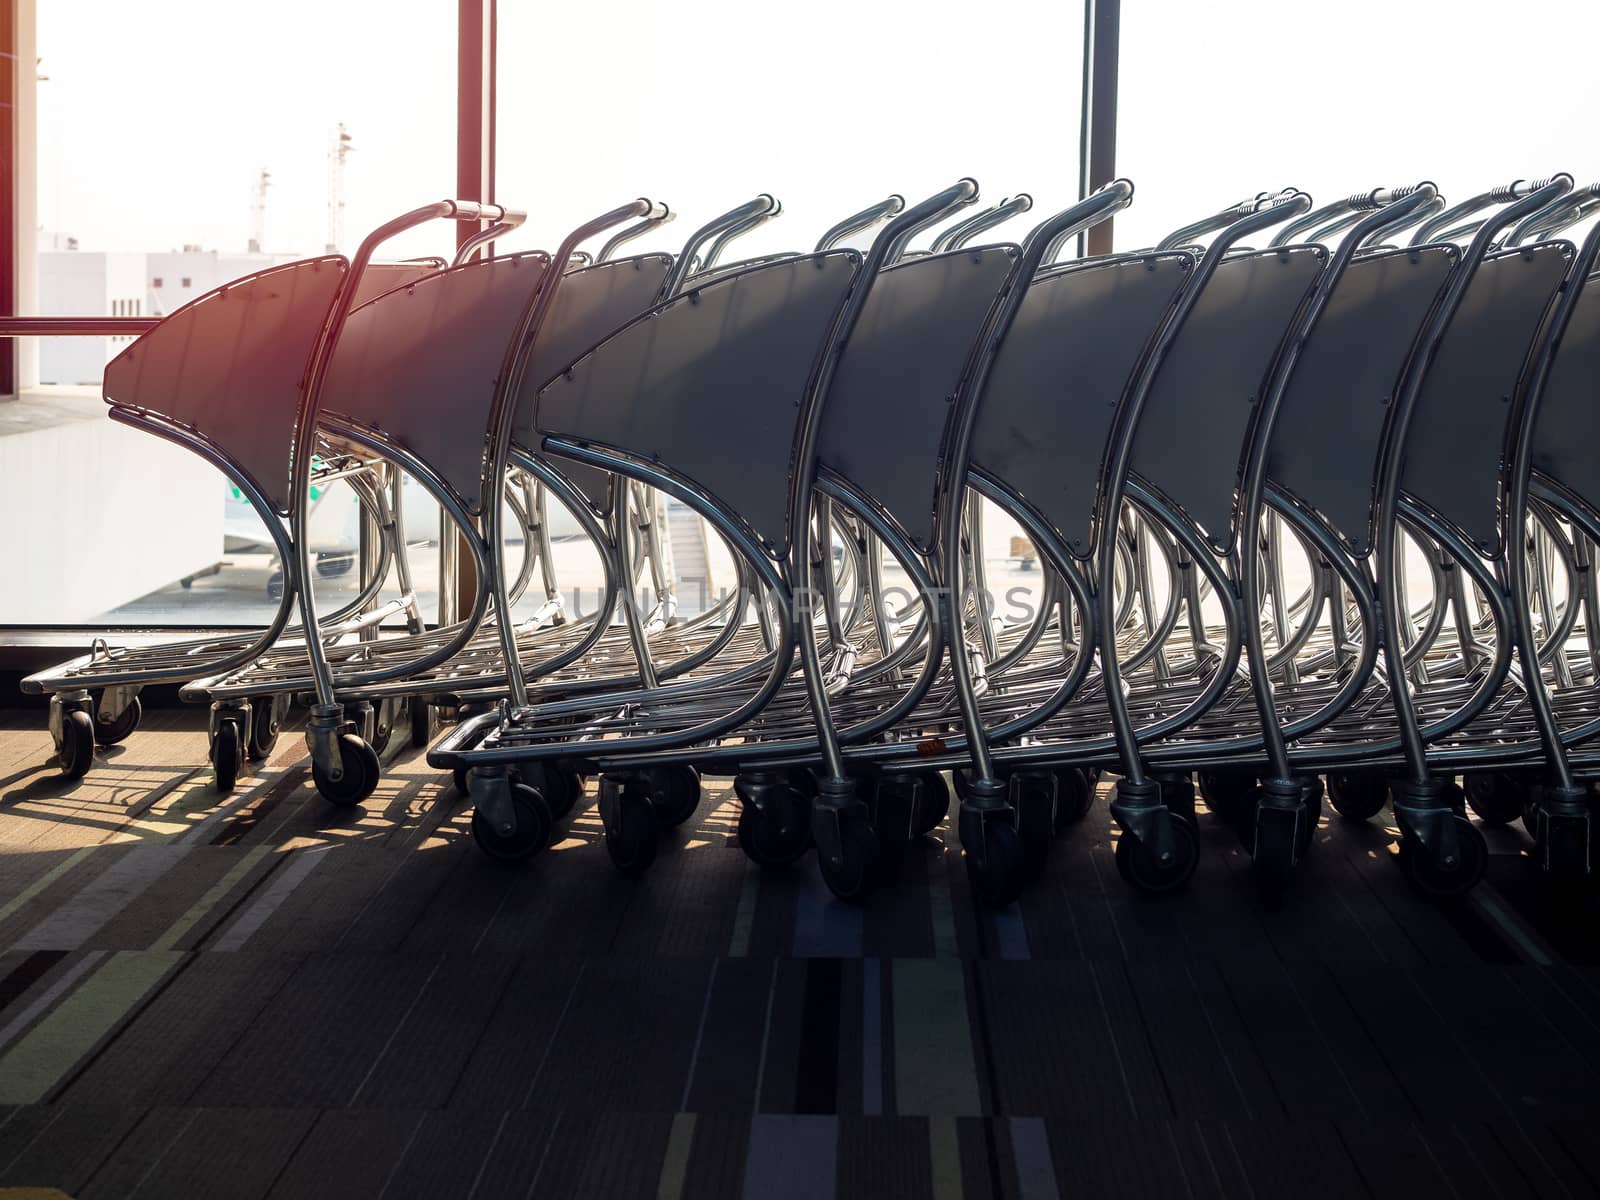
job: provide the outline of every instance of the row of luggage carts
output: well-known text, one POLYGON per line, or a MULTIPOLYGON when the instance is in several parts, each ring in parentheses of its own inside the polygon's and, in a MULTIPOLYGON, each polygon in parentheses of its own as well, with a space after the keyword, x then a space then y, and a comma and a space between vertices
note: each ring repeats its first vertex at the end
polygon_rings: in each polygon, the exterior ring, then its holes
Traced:
POLYGON ((621 205, 573 231, 553 253, 513 248, 520 212, 451 200, 409 212, 370 234, 350 261, 334 254, 274 267, 205 294, 129 345, 106 369, 110 417, 196 452, 224 472, 265 519, 283 568, 282 602, 266 628, 155 646, 109 644, 24 682, 46 694, 61 772, 77 778, 139 722, 139 689, 165 683, 210 706, 210 757, 220 791, 268 754, 293 700, 304 701, 314 785, 333 805, 357 805, 375 789, 383 750, 410 741, 470 799, 476 842, 500 860, 536 855, 593 779, 610 857, 629 875, 647 870, 666 831, 695 813, 703 773, 734 777, 740 845, 763 867, 815 858, 832 892, 854 901, 892 877, 907 843, 954 817, 974 893, 1003 907, 1046 870, 1052 840, 1087 812, 1108 772, 1119 872, 1146 893, 1182 888, 1199 857, 1195 795, 1241 839, 1263 888, 1276 895, 1311 848, 1325 801, 1350 820, 1392 809, 1400 868, 1427 894, 1459 896, 1485 874, 1484 825, 1524 822, 1538 868, 1562 885, 1590 876, 1600 705, 1595 553, 1600 541, 1600 286, 1599 190, 1565 176, 1498 187, 1450 206, 1431 183, 1362 192, 1320 207, 1301 190, 1257 194, 1135 251, 1071 258, 1077 237, 1132 203, 1134 186, 1119 179, 1007 243, 982 236, 1032 205, 1024 195, 981 209, 971 178, 911 205, 893 195, 830 228, 811 251, 732 261, 736 240, 781 212, 766 194, 698 228, 678 254, 620 252, 673 215, 648 199, 621 205), (351 486, 366 513, 359 588, 339 612, 319 613, 307 540, 308 491, 338 479, 351 486), (734 564, 737 585, 700 613, 680 618, 662 540, 668 503, 697 513, 734 564), (416 600, 400 498, 404 477, 427 489, 452 528, 440 551, 467 585, 430 625, 416 600), (1014 521, 1038 556, 1038 602, 1019 620, 994 611, 982 511, 1014 521), (563 508, 600 556, 603 601, 588 615, 566 611, 549 534, 551 505, 563 508), (399 232, 440 219, 477 226, 453 261, 377 262, 399 232))

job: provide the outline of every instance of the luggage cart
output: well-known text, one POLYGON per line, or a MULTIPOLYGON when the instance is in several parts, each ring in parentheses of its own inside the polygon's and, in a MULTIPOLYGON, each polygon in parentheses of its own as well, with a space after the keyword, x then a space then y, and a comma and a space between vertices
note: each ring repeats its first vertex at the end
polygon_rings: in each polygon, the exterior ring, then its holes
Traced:
MULTIPOLYGON (((643 733, 619 730, 602 748, 632 754, 688 746, 731 733, 760 711, 785 683, 798 650, 812 703, 825 685, 812 592, 813 483, 819 413, 848 335, 860 317, 877 272, 916 231, 973 201, 977 187, 969 180, 895 217, 865 255, 836 250, 790 257, 717 278, 704 288, 667 302, 616 333, 542 391, 536 413, 545 454, 613 470, 658 487, 699 509, 758 578, 772 650, 746 671, 751 686, 729 696, 727 712, 691 705, 676 726, 643 733)), ((644 657, 641 688, 533 708, 521 672, 511 671, 509 707, 462 723, 433 747, 428 761, 444 769, 470 768, 475 834, 490 853, 538 849, 516 831, 545 802, 536 790, 507 779, 507 765, 581 755, 591 768, 598 740, 575 746, 584 729, 578 712, 612 709, 630 712, 661 689, 644 657)), ((654 851, 656 806, 670 815, 699 785, 688 762, 647 762, 601 789, 609 848, 628 848, 625 864, 654 851)), ((626 490, 610 519, 626 520, 626 490)), ((639 616, 624 598, 624 616, 634 626, 639 616)), ((678 684, 674 698, 697 685, 678 684)))
MULTIPOLYGON (((514 455, 525 480, 534 468, 519 447, 536 383, 666 293, 703 284, 708 272, 725 269, 718 262, 731 240, 782 211, 770 196, 759 197, 698 230, 678 260, 695 268, 691 275, 672 269, 672 260, 660 255, 618 263, 613 253, 623 242, 644 232, 648 222, 615 236, 589 266, 570 274, 543 333, 534 346, 514 433, 514 455)), ((570 667, 589 681, 617 675, 603 665, 609 659, 628 671, 638 650, 607 627, 619 593, 618 578, 636 579, 642 563, 648 563, 656 596, 656 608, 641 622, 647 635, 661 634, 671 622, 675 606, 660 540, 660 516, 653 494, 633 484, 632 566, 622 566, 607 534, 597 543, 608 571, 605 592, 594 618, 582 628, 553 630, 541 620, 519 627, 519 655, 529 676, 546 677, 570 667)), ((344 688, 341 668, 369 667, 378 656, 391 660, 415 654, 416 638, 398 638, 330 653, 342 697, 383 702, 402 696, 413 702, 431 697, 472 704, 503 678, 497 632, 475 626, 471 642, 448 661, 428 671, 397 674, 398 683, 344 688)), ((221 689, 249 692, 268 686, 290 690, 307 686, 304 659, 289 650, 231 680, 205 680, 189 689, 196 694, 215 694, 221 689)), ((736 597, 673 632, 672 643, 706 654, 705 642, 731 636, 737 629, 724 621, 721 632, 712 636, 736 597)), ((570 508, 577 497, 589 502, 579 510, 603 517, 612 483, 605 474, 572 468, 565 494, 570 508)), ((824 240, 847 236, 895 211, 904 202, 894 197, 840 222, 824 240)), ((433 630, 423 640, 438 641, 447 631, 433 630)), ((554 581, 546 575, 547 594, 553 593, 554 581)))
MULTIPOLYGON (((310 470, 286 462, 280 448, 293 442, 304 414, 306 377, 326 355, 334 312, 343 304, 427 277, 443 267, 443 259, 371 264, 356 274, 342 256, 328 255, 272 267, 226 284, 178 309, 126 348, 106 369, 104 392, 112 419, 178 444, 216 466, 259 513, 281 563, 291 560, 294 542, 284 520, 311 482, 348 478, 365 506, 376 508, 384 502, 371 481, 303 456, 310 470)), ((96 744, 110 745, 131 735, 139 722, 139 689, 241 665, 291 631, 296 586, 287 579, 272 621, 259 631, 214 636, 158 646, 114 646, 108 637, 95 638, 89 654, 23 679, 24 692, 51 696, 50 727, 64 778, 79 779, 91 768, 96 744)), ((265 757, 275 740, 281 709, 269 705, 244 717, 231 734, 251 757, 265 757)), ((498 233, 515 227, 522 217, 498 206, 455 205, 459 219, 491 219, 498 233)), ((328 619, 340 624, 362 610, 378 592, 374 582, 328 619)))

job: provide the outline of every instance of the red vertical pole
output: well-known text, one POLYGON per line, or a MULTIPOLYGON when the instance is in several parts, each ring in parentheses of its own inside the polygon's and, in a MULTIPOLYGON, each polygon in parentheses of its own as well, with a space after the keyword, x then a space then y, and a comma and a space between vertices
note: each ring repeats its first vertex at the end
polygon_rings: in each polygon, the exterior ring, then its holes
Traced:
MULTIPOLYGON (((18 60, 18 0, 0 0, 0 106, 0 201, 0 316, 17 316, 18 270, 18 187, 32 186, 32 180, 20 180, 17 168, 19 106, 18 93, 22 70, 35 70, 34 62, 24 64, 18 60)), ((9 338, 0 338, 0 397, 14 396, 18 390, 15 341, 9 338)))
MULTIPOLYGON (((457 173, 455 198, 485 202, 495 201, 496 0, 458 0, 457 147, 457 173)), ((441 555, 441 577, 446 573, 449 558, 454 558, 453 578, 440 578, 440 623, 452 622, 471 609, 477 588, 474 559, 464 543, 453 556, 441 555)), ((458 222, 458 246, 480 230, 480 224, 458 222)), ((448 521, 441 514, 441 538, 447 535, 443 525, 448 521)))

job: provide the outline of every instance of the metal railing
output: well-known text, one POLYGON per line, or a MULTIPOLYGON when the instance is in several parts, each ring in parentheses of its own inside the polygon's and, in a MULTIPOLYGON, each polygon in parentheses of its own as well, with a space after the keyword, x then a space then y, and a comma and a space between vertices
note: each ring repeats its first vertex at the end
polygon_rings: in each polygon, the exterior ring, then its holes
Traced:
POLYGON ((31 337, 140 335, 157 326, 159 317, 17 316, 0 317, 0 338, 31 337))

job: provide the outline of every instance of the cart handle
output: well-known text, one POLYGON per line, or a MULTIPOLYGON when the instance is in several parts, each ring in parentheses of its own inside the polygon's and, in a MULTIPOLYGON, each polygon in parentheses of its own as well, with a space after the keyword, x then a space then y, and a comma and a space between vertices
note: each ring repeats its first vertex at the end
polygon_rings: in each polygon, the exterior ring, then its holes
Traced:
POLYGON ((721 233, 711 245, 706 253, 704 261, 698 267, 698 271, 709 271, 719 262, 723 253, 731 242, 783 213, 781 201, 774 200, 773 207, 765 213, 748 217, 737 225, 721 233))
POLYGON ((835 248, 846 238, 863 231, 901 212, 905 205, 905 197, 899 194, 892 194, 885 199, 844 219, 825 232, 816 244, 814 252, 821 253, 835 248))
POLYGON ((1583 219, 1600 207, 1600 182, 1575 190, 1555 200, 1517 225, 1507 240, 1507 245, 1516 246, 1531 237, 1547 237, 1583 219))
POLYGON ((618 249, 625 244, 638 238, 658 227, 674 220, 677 215, 663 203, 660 214, 648 215, 633 225, 623 228, 605 243, 594 260, 596 264, 608 262, 618 249))
POLYGON ((1194 244, 1195 239, 1223 229, 1258 212, 1306 194, 1290 186, 1277 193, 1261 192, 1250 198, 1225 208, 1210 216, 1174 231, 1156 245, 1155 250, 1164 251, 1194 244))
POLYGON ((502 209, 502 215, 487 227, 471 237, 458 248, 450 264, 453 267, 464 265, 479 248, 487 245, 524 224, 527 215, 523 211, 502 209))
POLYGON ((1561 173, 1547 179, 1531 182, 1520 180, 1489 190, 1441 212, 1423 224, 1413 237, 1410 244, 1414 246, 1425 244, 1443 231, 1450 230, 1450 236, 1461 236, 1477 227, 1477 221, 1459 230, 1450 228, 1463 219, 1495 206, 1522 200, 1554 184, 1565 183, 1564 191, 1570 189, 1573 183, 1572 175, 1561 173))
POLYGON ((1019 193, 986 210, 975 214, 949 227, 936 238, 931 248, 933 253, 956 250, 968 244, 981 233, 995 227, 1014 216, 1031 210, 1033 199, 1028 193, 1019 193))
POLYGON ((778 201, 771 194, 763 193, 752 200, 723 214, 695 231, 683 248, 666 278, 658 295, 658 301, 676 295, 693 269, 698 252, 703 245, 727 231, 741 226, 752 217, 763 216, 779 207, 778 201))
POLYGON ((979 194, 979 183, 970 177, 964 177, 956 183, 897 216, 873 242, 864 268, 873 273, 902 256, 909 241, 920 232, 950 215, 976 202, 979 194))

